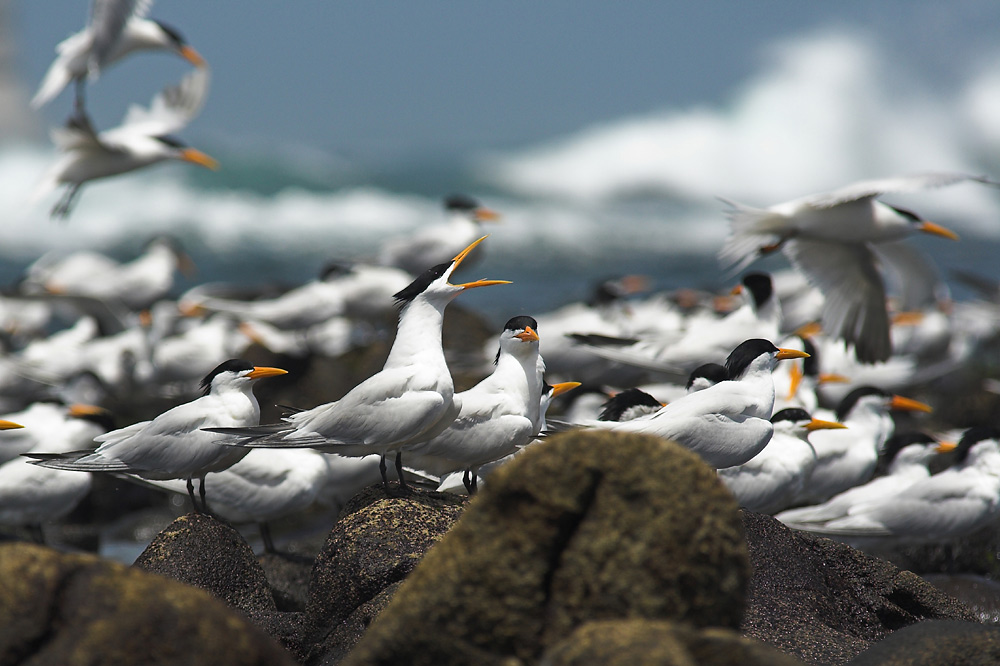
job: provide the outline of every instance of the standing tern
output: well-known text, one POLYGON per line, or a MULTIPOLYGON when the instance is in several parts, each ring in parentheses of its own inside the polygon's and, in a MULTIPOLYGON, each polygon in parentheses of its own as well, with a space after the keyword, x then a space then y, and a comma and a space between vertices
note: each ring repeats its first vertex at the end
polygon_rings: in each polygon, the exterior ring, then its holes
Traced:
POLYGON ((886 463, 886 473, 864 484, 847 489, 820 504, 790 509, 778 513, 775 517, 788 526, 797 528, 811 524, 817 525, 845 517, 857 506, 873 502, 891 502, 893 497, 907 487, 931 476, 928 465, 938 454, 954 448, 953 443, 940 443, 929 434, 918 431, 893 435, 886 443, 882 458, 886 463))
POLYGON ((909 485, 893 496, 855 505, 846 516, 823 523, 796 526, 814 533, 841 538, 862 537, 885 537, 922 542, 954 539, 968 534, 995 521, 1000 513, 1000 430, 992 427, 973 427, 964 433, 955 450, 955 463, 944 471, 909 485))
POLYGON ((200 111, 207 95, 210 75, 208 68, 198 68, 186 75, 179 84, 168 87, 154 97, 149 109, 133 105, 119 126, 99 133, 95 131, 88 116, 82 112, 71 116, 65 127, 52 129, 51 138, 63 155, 43 177, 32 196, 36 202, 61 186, 66 186, 66 190, 51 212, 52 217, 67 217, 82 186, 89 181, 125 173, 167 160, 187 161, 213 170, 218 168, 218 162, 201 151, 187 146, 172 134, 187 126, 200 111))
POLYGON ((584 424, 593 427, 651 434, 675 441, 700 455, 708 465, 720 468, 743 464, 759 453, 770 440, 773 430, 770 420, 774 402, 774 387, 771 373, 777 361, 806 357, 806 352, 778 348, 768 340, 750 339, 742 343, 731 352, 725 365, 729 379, 682 397, 651 414, 623 422, 592 421, 584 424))
POLYGON ((450 261, 430 268, 394 296, 401 306, 395 339, 382 370, 353 388, 339 400, 288 415, 279 423, 257 427, 213 428, 213 432, 239 436, 238 445, 256 448, 314 448, 353 457, 380 454, 383 485, 388 488, 385 457, 393 452, 401 488, 406 487, 402 469, 402 449, 432 439, 443 432, 461 411, 461 398, 456 399, 452 377, 442 348, 442 326, 445 308, 457 295, 468 289, 509 283, 509 281, 484 279, 456 285, 449 282, 451 275, 474 248, 487 237, 483 236, 464 249, 450 261))
POLYGON ((846 424, 849 429, 842 431, 818 432, 810 440, 816 450, 817 461, 800 500, 813 503, 825 501, 836 494, 870 480, 876 469, 879 453, 893 432, 894 424, 890 410, 929 412, 933 409, 927 404, 866 385, 854 390, 843 399, 836 410, 835 420, 846 424))
POLYGON ((443 432, 432 439, 414 445, 407 453, 410 466, 440 477, 457 470, 465 470, 465 485, 470 494, 476 490, 475 480, 480 466, 504 457, 527 445, 538 434, 541 423, 540 406, 544 381, 539 363, 539 339, 536 320, 527 316, 516 316, 507 321, 501 334, 494 370, 490 375, 468 390, 455 395, 461 402, 461 411, 443 432))
POLYGON ((720 258, 727 264, 745 267, 761 255, 781 249, 787 257, 825 297, 822 315, 824 329, 853 345, 858 359, 869 363, 887 359, 892 352, 884 282, 879 269, 874 245, 903 239, 918 231, 957 240, 954 232, 923 219, 911 212, 882 203, 877 197, 888 193, 907 192, 971 181, 996 186, 996 182, 981 176, 947 172, 895 177, 858 182, 828 193, 817 194, 760 209, 726 201, 730 208, 731 233, 720 252, 720 258))
POLYGON ((201 510, 205 510, 205 475, 228 468, 245 456, 248 451, 219 444, 217 435, 204 432, 203 428, 215 426, 250 426, 259 423, 260 409, 252 390, 255 379, 286 374, 286 370, 269 367, 256 367, 247 361, 233 359, 220 364, 202 380, 204 395, 192 401, 172 408, 150 421, 141 422, 96 437, 98 449, 47 455, 38 454, 36 464, 54 469, 131 474, 148 479, 186 479, 188 493, 197 512, 199 508, 194 496, 193 479, 200 479, 201 510))
POLYGON ((827 429, 845 429, 845 424, 812 418, 804 409, 794 407, 780 410, 771 417, 774 430, 771 440, 761 452, 744 464, 718 470, 719 477, 734 495, 742 507, 756 512, 773 513, 789 506, 800 494, 816 461, 816 454, 808 438, 811 432, 827 429))
POLYGON ((445 198, 443 202, 448 220, 444 223, 424 228, 412 236, 392 239, 380 249, 378 264, 397 267, 416 275, 430 266, 444 262, 482 235, 481 223, 500 219, 498 213, 481 205, 476 199, 464 194, 454 194, 445 198))
POLYGON ((76 84, 75 108, 82 113, 84 104, 83 88, 85 79, 95 80, 108 65, 137 50, 167 50, 175 53, 197 67, 205 67, 205 61, 184 39, 176 30, 158 21, 145 18, 153 0, 94 0, 88 26, 58 44, 56 48, 58 55, 51 65, 30 104, 32 108, 38 109, 53 99, 72 81, 76 84))

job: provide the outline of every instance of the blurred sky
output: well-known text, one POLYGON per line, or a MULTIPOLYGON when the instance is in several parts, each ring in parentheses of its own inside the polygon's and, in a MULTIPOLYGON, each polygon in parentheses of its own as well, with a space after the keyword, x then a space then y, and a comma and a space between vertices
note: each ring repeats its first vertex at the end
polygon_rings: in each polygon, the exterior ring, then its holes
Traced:
MULTIPOLYGON (((149 14, 178 28, 213 66, 213 88, 204 112, 183 135, 193 141, 293 144, 330 151, 356 161, 374 163, 438 151, 444 159, 476 152, 522 147, 630 115, 700 104, 724 104, 749 74, 759 67, 775 40, 833 29, 857 31, 876 41, 889 57, 946 88, 964 69, 999 54, 1000 3, 990 0, 909 0, 814 2, 764 0, 603 2, 596 0, 423 1, 418 2, 299 0, 292 2, 238 2, 231 0, 161 0, 149 14)), ((9 0, 9 26, 16 45, 16 66, 32 91, 45 73, 57 42, 84 25, 90 8, 86 0, 9 0)), ((119 64, 91 88, 88 101, 99 128, 117 124, 129 102, 147 104, 154 92, 180 78, 188 64, 169 56, 143 54, 119 64)), ((69 111, 72 96, 66 91, 42 112, 45 124, 58 124, 69 111)))

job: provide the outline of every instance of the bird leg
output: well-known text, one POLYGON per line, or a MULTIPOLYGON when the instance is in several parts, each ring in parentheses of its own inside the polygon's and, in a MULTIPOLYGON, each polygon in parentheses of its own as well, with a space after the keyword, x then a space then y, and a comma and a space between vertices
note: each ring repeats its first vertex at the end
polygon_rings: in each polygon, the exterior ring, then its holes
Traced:
POLYGON ((471 469, 466 469, 463 474, 463 483, 469 495, 474 495, 477 489, 476 475, 471 473, 471 469))
POLYGON ((395 466, 398 478, 399 487, 401 491, 409 493, 410 489, 404 478, 401 451, 397 451, 395 461, 395 466))
POLYGON ((194 512, 200 513, 197 502, 195 497, 194 490, 193 478, 189 477, 186 482, 186 487, 187 491, 192 503, 194 512))
POLYGON ((206 499, 205 476, 200 477, 199 493, 201 500, 202 511, 200 512, 208 515, 212 515, 208 508, 206 499))
POLYGON ((75 90, 74 109, 77 114, 81 114, 85 113, 85 82, 83 77, 79 77, 75 79, 75 90))
POLYGON ((265 553, 275 553, 277 552, 274 545, 269 525, 265 522, 259 522, 258 525, 259 531, 264 545, 265 553))
POLYGON ((379 468, 381 475, 382 479, 383 487, 388 495, 388 490, 387 467, 385 458, 384 454, 380 456, 379 468))
POLYGON ((67 188, 56 204, 52 209, 50 213, 50 217, 65 219, 67 218, 73 206, 76 197, 81 187, 81 183, 72 183, 67 188))

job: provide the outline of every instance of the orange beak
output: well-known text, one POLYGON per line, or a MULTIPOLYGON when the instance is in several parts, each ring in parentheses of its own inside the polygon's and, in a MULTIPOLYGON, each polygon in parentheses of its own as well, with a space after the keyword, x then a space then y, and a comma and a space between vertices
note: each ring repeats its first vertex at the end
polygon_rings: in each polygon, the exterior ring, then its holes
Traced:
POLYGON ((898 395, 893 395, 890 404, 890 408, 903 411, 920 411, 929 413, 933 411, 932 407, 924 403, 898 395))
POLYGON ((553 385, 553 398, 574 389, 580 386, 582 384, 579 382, 564 382, 553 385))
POLYGON ((218 161, 206 154, 196 149, 190 148, 186 148, 181 153, 181 159, 204 167, 213 170, 218 170, 220 165, 218 161))
POLYGON ((5 420, 0 420, 0 430, 19 429, 24 428, 24 426, 11 421, 5 420))
POLYGON ((937 453, 949 453, 957 448, 957 443, 953 442, 939 442, 938 446, 935 449, 937 453))
POLYGON ((490 221, 494 222, 499 220, 502 216, 497 212, 489 208, 481 207, 474 210, 474 218, 479 221, 490 221))
POLYGON ((817 430, 828 429, 847 429, 847 426, 839 422, 819 420, 820 419, 813 419, 805 425, 806 430, 810 432, 817 430))
POLYGON ((193 65, 200 68, 205 66, 206 62, 202 56, 192 47, 186 45, 180 48, 179 53, 182 57, 193 65))
POLYGON ((255 366, 251 372, 247 376, 253 379, 258 379, 266 377, 277 376, 283 375, 288 373, 288 371, 280 368, 261 366, 255 366))
POLYGON ((776 355, 777 360, 787 360, 801 358, 807 358, 811 355, 803 351, 785 348, 779 348, 778 352, 776 355))
POLYGON ((956 233, 944 227, 928 221, 924 221, 916 227, 922 232, 938 236, 957 241, 959 237, 956 233))

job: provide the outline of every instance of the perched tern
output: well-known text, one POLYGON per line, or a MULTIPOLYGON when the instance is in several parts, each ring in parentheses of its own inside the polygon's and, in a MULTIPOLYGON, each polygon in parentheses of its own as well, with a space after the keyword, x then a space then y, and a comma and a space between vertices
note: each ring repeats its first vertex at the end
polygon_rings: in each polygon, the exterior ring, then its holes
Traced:
POLYGON ((440 477, 457 470, 465 470, 466 487, 469 493, 474 492, 476 475, 482 465, 502 458, 525 446, 538 434, 541 424, 540 408, 544 381, 539 363, 539 338, 536 319, 526 316, 516 316, 507 321, 501 334, 494 370, 490 375, 471 388, 456 395, 456 400, 460 400, 461 410, 452 423, 441 433, 432 439, 416 444, 407 450, 408 465, 440 477))
POLYGON ((930 477, 929 463, 937 456, 952 445, 943 446, 929 434, 918 431, 893 435, 886 443, 881 459, 886 462, 886 473, 864 484, 850 488, 819 504, 789 509, 776 514, 776 518, 790 527, 797 527, 812 524, 821 524, 845 517, 857 506, 873 502, 890 502, 901 491, 914 483, 930 477))
POLYGON ((773 513, 789 506, 800 494, 816 461, 816 454, 808 438, 809 434, 818 430, 847 428, 844 424, 812 418, 809 413, 800 408, 786 408, 775 413, 771 418, 774 429, 771 439, 765 448, 750 460, 742 465, 718 470, 719 477, 734 495, 742 507, 756 512, 773 513))
POLYGON ((509 283, 509 281, 484 279, 460 284, 451 284, 448 279, 485 235, 464 249, 450 261, 430 268, 395 296, 401 306, 396 335, 383 369, 355 387, 339 400, 288 415, 279 423, 254 427, 212 429, 217 432, 240 437, 236 442, 239 446, 270 448, 314 448, 353 457, 380 454, 383 485, 388 488, 385 457, 395 451, 397 472, 401 487, 405 487, 402 468, 402 449, 432 439, 443 432, 461 411, 461 400, 455 398, 453 381, 442 349, 442 323, 446 306, 459 294, 468 289, 509 283))
POLYGON ((835 418, 847 426, 847 430, 815 433, 810 440, 817 454, 817 463, 799 500, 812 503, 822 502, 847 489, 867 482, 875 472, 879 453, 895 429, 890 410, 929 412, 933 409, 924 403, 869 386, 857 388, 847 395, 837 407, 835 418))
POLYGON ((188 493, 197 512, 199 508, 194 496, 193 479, 200 479, 201 508, 205 510, 205 475, 228 468, 246 455, 247 450, 218 444, 218 436, 204 431, 205 427, 250 426, 259 423, 260 409, 252 390, 255 379, 286 374, 286 370, 269 367, 256 367, 246 361, 234 359, 221 363, 201 381, 204 395, 192 401, 170 409, 150 421, 141 422, 96 437, 97 449, 49 455, 38 455, 36 464, 55 469, 130 474, 149 479, 186 479, 188 493))
POLYGON ((429 267, 446 261, 482 235, 481 223, 499 219, 499 214, 491 209, 482 206, 476 199, 464 194, 455 194, 444 198, 445 211, 448 218, 445 223, 424 228, 412 236, 390 240, 380 250, 378 263, 403 269, 415 275, 429 267))
POLYGON ((625 422, 592 421, 584 424, 593 427, 651 434, 675 441, 697 453, 710 465, 720 468, 743 464, 755 456, 767 445, 773 430, 770 418, 774 402, 774 387, 771 373, 777 361, 805 357, 805 351, 779 348, 767 340, 753 339, 743 342, 730 353, 725 365, 729 379, 671 402, 656 412, 625 422))
POLYGON ((855 505, 846 516, 820 524, 796 525, 811 532, 840 538, 863 537, 888 537, 918 542, 948 540, 963 536, 995 521, 1000 513, 1000 430, 992 427, 973 427, 964 433, 955 450, 955 463, 944 471, 909 485, 891 497, 880 497, 873 501, 855 505))
POLYGON ((968 181, 998 185, 988 178, 960 173, 929 173, 858 182, 831 192, 809 196, 761 209, 726 201, 730 206, 731 233, 720 253, 720 258, 727 264, 745 267, 760 255, 781 249, 788 258, 825 297, 822 318, 824 329, 853 345, 858 359, 864 362, 884 361, 892 353, 884 283, 879 271, 875 248, 877 244, 901 240, 918 231, 957 240, 956 233, 919 217, 912 212, 888 205, 878 199, 881 195, 945 186, 968 181))
POLYGON ((72 115, 65 127, 52 130, 51 138, 63 155, 43 177, 32 197, 36 202, 61 186, 66 186, 65 192, 51 212, 53 217, 67 217, 82 186, 89 181, 125 173, 167 160, 187 161, 211 169, 218 169, 218 163, 206 154, 184 144, 172 135, 187 126, 200 111, 207 95, 210 75, 207 67, 192 70, 178 85, 168 87, 154 97, 148 109, 132 105, 120 126, 97 133, 84 113, 72 115))
POLYGON ((78 111, 83 111, 83 86, 86 79, 95 80, 107 66, 133 52, 140 50, 163 50, 173 52, 199 68, 205 67, 205 61, 184 39, 178 31, 158 21, 145 18, 153 0, 94 0, 88 26, 58 44, 56 48, 58 55, 49 68, 37 92, 31 101, 31 108, 39 108, 54 98, 72 81, 76 84, 75 106, 78 111))
MULTIPOLYGON (((31 528, 39 542, 43 542, 42 523, 60 519, 74 509, 91 489, 91 474, 83 472, 74 472, 38 467, 23 457, 16 457, 0 465, 0 525, 25 525, 31 528)), ((36 442, 31 448, 31 453, 63 453, 85 446, 97 436, 111 429, 113 422, 109 413, 98 407, 77 404, 68 406, 48 403, 50 419, 39 424, 38 431, 31 434, 32 427, 24 428, 36 442)), ((34 421, 34 415, 29 415, 29 422, 34 421)))

